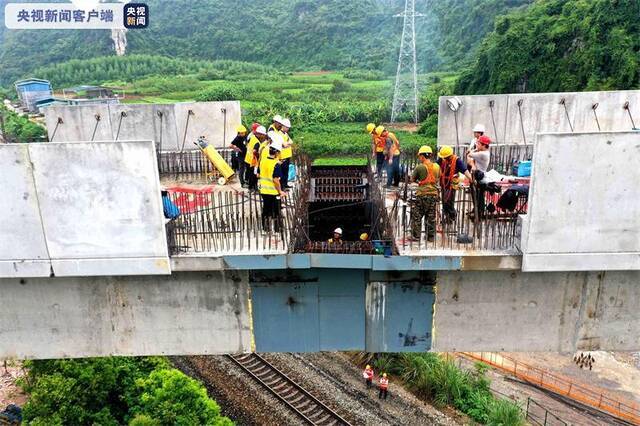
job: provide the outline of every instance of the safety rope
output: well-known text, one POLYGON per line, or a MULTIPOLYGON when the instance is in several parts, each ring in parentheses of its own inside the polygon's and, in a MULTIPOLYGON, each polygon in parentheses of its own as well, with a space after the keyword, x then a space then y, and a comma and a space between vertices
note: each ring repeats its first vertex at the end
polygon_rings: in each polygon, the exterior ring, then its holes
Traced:
POLYGON ((195 115, 194 114, 193 110, 188 110, 188 113, 184 131, 183 135, 183 139, 181 148, 180 152, 182 152, 184 151, 184 147, 186 140, 187 132, 191 115, 195 115))

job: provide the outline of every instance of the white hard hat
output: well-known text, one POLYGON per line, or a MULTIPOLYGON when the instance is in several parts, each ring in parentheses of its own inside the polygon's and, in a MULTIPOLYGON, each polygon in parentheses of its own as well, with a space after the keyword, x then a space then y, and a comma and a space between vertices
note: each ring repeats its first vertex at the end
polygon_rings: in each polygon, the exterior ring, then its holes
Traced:
POLYGON ((484 125, 480 124, 476 124, 473 129, 474 134, 476 132, 486 133, 486 129, 484 125))
POLYGON ((280 134, 273 132, 269 132, 269 136, 272 142, 269 146, 275 150, 280 151, 282 151, 284 142, 283 138, 280 134))
POLYGON ((259 134, 266 135, 267 133, 267 132, 264 126, 258 126, 255 131, 255 134, 259 134))
POLYGON ((336 228, 334 231, 335 235, 336 234, 342 235, 343 234, 343 230, 340 228, 336 228))
POLYGON ((276 122, 280 123, 282 119, 282 117, 278 114, 273 117, 273 121, 276 122))
POLYGON ((291 123, 289 119, 287 118, 283 118, 280 122, 284 127, 291 128, 291 123))

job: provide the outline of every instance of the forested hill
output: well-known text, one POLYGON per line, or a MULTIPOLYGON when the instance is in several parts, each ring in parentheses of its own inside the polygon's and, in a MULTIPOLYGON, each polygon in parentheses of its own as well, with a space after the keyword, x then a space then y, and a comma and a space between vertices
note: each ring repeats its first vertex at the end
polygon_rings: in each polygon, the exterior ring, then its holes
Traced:
POLYGON ((640 2, 636 0, 538 0, 526 10, 498 18, 494 32, 490 33, 483 42, 476 63, 459 79, 456 89, 457 93, 475 93, 542 92, 588 90, 632 89, 640 87, 640 2))
MULTIPOLYGON (((127 54, 140 54, 204 60, 228 59, 260 63, 286 70, 328 69, 333 70, 349 68, 374 69, 391 75, 395 70, 402 20, 392 16, 403 11, 405 0, 148 0, 151 12, 150 29, 128 32, 127 54)), ((472 60, 475 49, 485 34, 491 30, 496 16, 528 3, 533 0, 416 0, 416 9, 427 16, 417 19, 418 56, 421 70, 456 69, 472 60)), ((72 59, 83 59, 114 54, 109 31, 9 31, 0 26, 0 84, 6 85, 38 68, 72 59)), ((4 6, 8 0, 0 0, 0 19, 4 20, 4 6)))

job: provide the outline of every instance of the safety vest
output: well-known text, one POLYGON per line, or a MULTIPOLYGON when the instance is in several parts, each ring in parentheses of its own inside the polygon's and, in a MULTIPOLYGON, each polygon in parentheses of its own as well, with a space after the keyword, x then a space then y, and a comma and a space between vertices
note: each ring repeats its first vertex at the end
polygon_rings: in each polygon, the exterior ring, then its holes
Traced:
POLYGON ((372 379, 374 375, 374 373, 373 369, 369 368, 371 369, 365 369, 363 373, 363 377, 366 379, 372 379))
POLYGON ((427 171, 427 175, 424 179, 419 182, 418 181, 419 186, 433 185, 436 183, 436 179, 434 169, 434 164, 430 162, 428 163, 423 163, 427 171))
POLYGON ((379 383, 379 387, 384 390, 388 389, 388 382, 389 384, 388 378, 382 377, 381 376, 379 383))
POLYGON ((389 132, 387 137, 392 139, 392 144, 391 151, 393 154, 393 156, 397 156, 400 155, 400 145, 399 141, 395 135, 394 133, 389 132))
POLYGON ((273 176, 278 160, 274 158, 268 157, 261 161, 260 165, 259 176, 259 188, 260 194, 269 195, 278 195, 279 193, 276 188, 273 176))
POLYGON ((440 179, 440 184, 443 189, 447 189, 450 187, 454 190, 459 190, 459 174, 456 167, 458 158, 456 155, 452 155, 448 158, 442 160, 441 164, 442 164, 440 179))
POLYGON ((263 141, 265 142, 260 143, 259 150, 259 163, 260 163, 269 156, 269 145, 268 141, 263 141))
MULTIPOLYGON (((284 160, 292 157, 293 153, 292 146, 288 146, 290 147, 286 147, 281 151, 281 155, 280 158, 284 160)), ((283 138, 286 143, 291 143, 291 139, 287 133, 279 132, 282 134, 283 138)))
POLYGON ((374 134, 373 137, 374 142, 376 151, 377 153, 381 153, 384 152, 386 144, 386 138, 379 136, 374 134))
POLYGON ((427 171, 427 175, 425 178, 418 182, 419 187, 418 188, 416 195, 421 196, 437 196, 439 193, 437 186, 439 179, 439 166, 434 163, 428 162, 423 164, 427 171))
POLYGON ((257 164, 257 158, 255 158, 254 153, 255 146, 256 144, 260 144, 260 142, 255 135, 252 135, 247 146, 247 152, 246 152, 244 161, 252 167, 255 167, 257 164))

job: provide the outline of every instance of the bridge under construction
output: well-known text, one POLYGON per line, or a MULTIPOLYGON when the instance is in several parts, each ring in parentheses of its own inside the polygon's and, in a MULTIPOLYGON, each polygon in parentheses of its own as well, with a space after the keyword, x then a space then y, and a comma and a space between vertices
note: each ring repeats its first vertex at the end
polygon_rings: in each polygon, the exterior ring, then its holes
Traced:
MULTIPOLYGON (((373 166, 318 167, 301 152, 295 157, 296 179, 284 204, 280 231, 263 233, 259 198, 232 181, 225 185, 211 184, 216 172, 191 143, 204 134, 228 160, 225 140, 241 117, 238 103, 49 107, 46 120, 53 143, 0 145, 1 179, 13 211, 0 224, 0 278, 5 304, 0 316, 0 358, 53 358, 122 355, 177 355, 360 350, 372 352, 434 351, 513 351, 640 350, 640 209, 633 184, 640 178, 637 168, 619 169, 620 159, 640 154, 640 136, 634 124, 640 117, 640 91, 529 95, 490 95, 440 99, 439 145, 452 145, 461 156, 475 122, 486 122, 492 140, 492 167, 499 175, 496 193, 487 193, 488 213, 481 218, 474 215, 471 189, 463 184, 456 197, 456 221, 436 220, 436 238, 408 239, 413 188, 405 183, 389 190, 376 178, 373 166), (530 159, 533 165, 530 179, 514 176, 513 164, 530 159), (518 193, 510 207, 500 202, 501 195, 517 186, 527 186, 528 196, 518 193), (177 217, 165 220, 161 192, 181 211, 177 217), (327 241, 335 227, 345 228, 344 243, 336 244, 327 241)), ((412 168, 416 159, 409 153, 401 159, 403 174, 412 168)))

